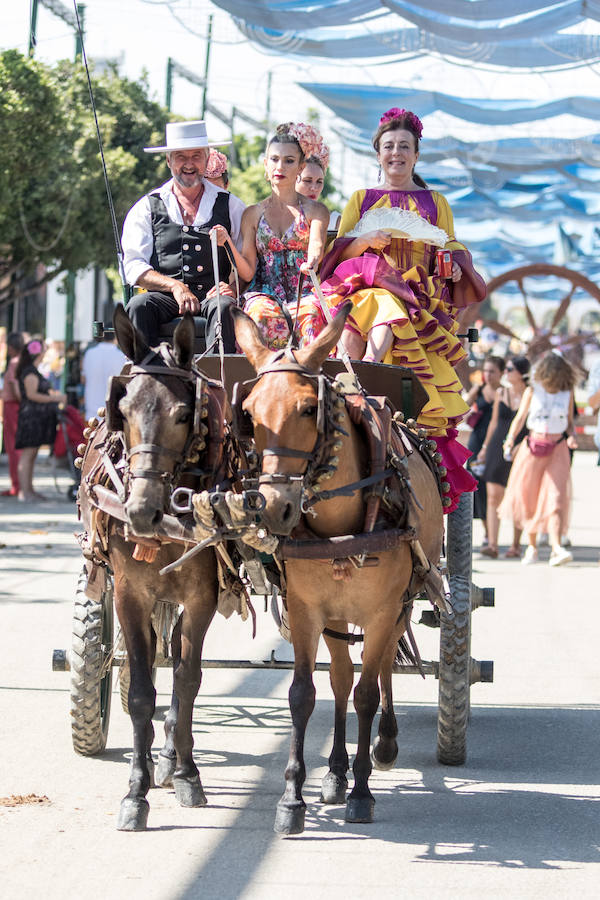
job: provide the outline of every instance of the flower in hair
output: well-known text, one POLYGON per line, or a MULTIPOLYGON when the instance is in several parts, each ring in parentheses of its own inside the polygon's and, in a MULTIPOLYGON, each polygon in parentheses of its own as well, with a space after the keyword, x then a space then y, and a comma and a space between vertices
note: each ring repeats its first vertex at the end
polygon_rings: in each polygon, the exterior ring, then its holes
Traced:
POLYGON ((30 341, 27 345, 27 349, 31 356, 35 356, 41 353, 43 348, 42 344, 39 340, 35 339, 30 341))
POLYGON ((409 123, 417 136, 421 138, 423 127, 421 120, 414 113, 403 108, 391 108, 382 115, 379 122, 380 126, 392 121, 397 118, 402 118, 409 123))
POLYGON ((215 149, 211 148, 206 167, 205 176, 209 178, 216 178, 227 172, 228 164, 227 156, 215 149))
POLYGON ((303 154, 306 160, 311 156, 316 157, 325 172, 329 163, 329 150, 322 137, 319 133, 312 125, 305 123, 301 123, 287 122, 278 126, 276 130, 277 135, 288 134, 296 139, 301 148, 303 154))

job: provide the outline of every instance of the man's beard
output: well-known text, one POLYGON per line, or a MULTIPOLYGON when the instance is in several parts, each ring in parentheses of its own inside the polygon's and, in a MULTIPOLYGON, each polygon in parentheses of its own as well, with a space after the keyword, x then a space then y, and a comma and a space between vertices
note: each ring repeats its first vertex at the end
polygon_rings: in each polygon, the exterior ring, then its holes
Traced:
POLYGON ((185 188, 199 187, 202 182, 202 175, 197 171, 194 173, 173 173, 173 177, 175 181, 180 187, 185 188))

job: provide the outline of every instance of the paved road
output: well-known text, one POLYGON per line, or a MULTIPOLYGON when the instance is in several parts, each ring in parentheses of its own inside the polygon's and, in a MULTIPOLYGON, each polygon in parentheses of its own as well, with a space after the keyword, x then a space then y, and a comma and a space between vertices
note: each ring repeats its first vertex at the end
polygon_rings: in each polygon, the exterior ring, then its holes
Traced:
MULTIPOLYGON (((323 808, 316 801, 330 746, 332 699, 326 674, 317 675, 318 702, 308 733, 307 829, 302 837, 280 840, 271 832, 275 805, 282 790, 289 726, 287 699, 289 671, 207 670, 194 717, 195 750, 210 805, 202 810, 179 809, 172 791, 151 791, 149 831, 137 835, 115 831, 116 812, 127 785, 130 727, 115 693, 107 751, 98 758, 81 758, 72 751, 69 721, 69 674, 50 671, 51 649, 69 645, 71 607, 80 556, 72 534, 77 528, 73 507, 55 493, 49 471, 39 468, 52 502, 30 508, 0 499, 0 601, 2 612, 0 667, 0 797, 34 794, 49 801, 0 808, 0 881, 2 896, 163 900, 295 898, 477 898, 598 897, 600 829, 600 704, 598 586, 600 472, 591 453, 575 455, 574 564, 558 569, 475 557, 475 581, 496 587, 496 608, 477 610, 474 621, 473 656, 495 660, 495 684, 473 686, 468 764, 456 769, 440 767, 435 760, 436 681, 397 676, 396 689, 401 742, 397 768, 371 778, 377 801, 374 825, 345 825, 341 807, 323 808)), ((269 616, 260 611, 257 640, 252 643, 247 625, 218 618, 206 641, 209 658, 265 658, 273 648, 281 659, 288 653, 269 616)), ((168 702, 169 672, 158 674, 157 735, 168 702)), ((417 628, 424 655, 435 652, 435 632, 417 628)), ((351 715, 349 741, 353 747, 357 732, 351 715)), ((0 491, 6 487, 6 469, 0 466, 0 491)), ((68 481, 61 474, 58 485, 63 493, 68 481)))

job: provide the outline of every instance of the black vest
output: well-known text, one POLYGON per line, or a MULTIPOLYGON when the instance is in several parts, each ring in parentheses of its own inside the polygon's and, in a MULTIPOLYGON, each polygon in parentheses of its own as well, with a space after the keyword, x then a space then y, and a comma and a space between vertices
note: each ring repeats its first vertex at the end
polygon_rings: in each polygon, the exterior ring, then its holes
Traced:
MULTIPOLYGON (((148 194, 152 217, 152 228, 154 243, 150 264, 156 271, 182 281, 202 299, 215 282, 213 270, 212 253, 209 234, 210 229, 217 224, 223 225, 230 233, 231 227, 229 212, 229 193, 219 192, 214 204, 211 219, 201 226, 180 225, 169 218, 166 206, 159 193, 148 194)), ((227 282, 231 271, 231 266, 224 247, 218 247, 218 255, 220 280, 227 282)))

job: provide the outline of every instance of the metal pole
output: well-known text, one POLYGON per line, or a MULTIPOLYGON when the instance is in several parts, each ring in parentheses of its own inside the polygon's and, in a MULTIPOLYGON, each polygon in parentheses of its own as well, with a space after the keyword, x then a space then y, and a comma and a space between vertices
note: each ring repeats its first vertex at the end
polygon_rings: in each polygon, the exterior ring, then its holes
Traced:
POLYGON ((37 24, 38 0, 31 0, 30 32, 29 33, 29 43, 28 56, 33 59, 36 44, 37 42, 37 24))
POLYGON ((272 70, 269 70, 267 74, 266 104, 266 122, 267 128, 270 132, 271 110, 271 102, 272 80, 272 70))
POLYGON ((212 35, 212 30, 213 14, 209 15, 208 24, 207 40, 205 62, 204 79, 204 83, 202 101, 201 117, 203 120, 205 116, 207 97, 208 78, 210 54, 212 35))
POLYGON ((86 8, 84 4, 77 4, 77 11, 81 27, 81 35, 78 29, 76 30, 75 53, 75 60, 76 62, 82 57, 82 37, 84 33, 85 7, 86 8))
POLYGON ((166 96, 165 103, 166 107, 169 112, 171 111, 172 95, 173 66, 173 61, 171 57, 168 57, 167 62, 166 85, 166 96))

